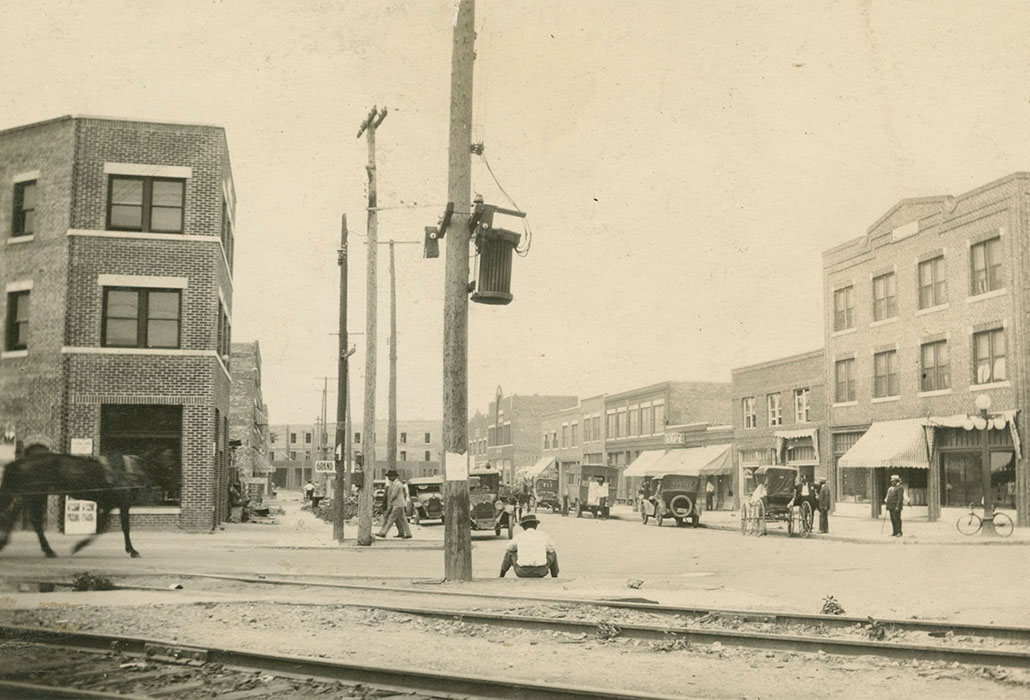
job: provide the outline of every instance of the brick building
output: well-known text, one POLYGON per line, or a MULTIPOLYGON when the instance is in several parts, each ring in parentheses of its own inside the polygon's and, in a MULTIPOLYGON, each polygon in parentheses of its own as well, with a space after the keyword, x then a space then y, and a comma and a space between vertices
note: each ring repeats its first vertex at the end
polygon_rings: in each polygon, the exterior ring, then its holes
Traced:
POLYGON ((564 408, 571 408, 577 406, 578 398, 574 396, 536 395, 513 395, 505 397, 499 387, 495 399, 491 402, 485 414, 478 411, 469 420, 468 428, 470 461, 474 466, 482 466, 487 463, 501 472, 504 479, 513 480, 517 469, 534 465, 542 457, 541 426, 542 417, 564 408))
POLYGON ((3 285, 4 342, 0 356, 0 423, 14 425, 24 448, 34 441, 57 450, 107 455, 116 464, 124 453, 142 457, 154 480, 145 507, 133 510, 134 522, 208 531, 225 517, 228 470, 229 357, 235 196, 225 132, 219 127, 70 116, 0 131, 0 231, 5 249, 0 257, 0 281, 3 285))
POLYGON ((964 508, 984 496, 984 466, 989 464, 992 498, 1001 509, 1017 509, 1019 526, 1030 526, 1030 488, 1017 425, 1030 393, 1026 320, 1030 284, 1030 173, 1016 173, 961 195, 901 200, 870 227, 865 235, 824 252, 825 356, 832 458, 830 474, 835 476, 838 510, 852 503, 876 516, 889 474, 898 473, 907 485, 914 513, 937 519, 942 507, 964 508), (988 420, 979 420, 977 402, 990 402, 988 420))
POLYGON ((577 468, 584 464, 592 465, 605 464, 604 447, 604 396, 600 395, 582 400, 579 404, 546 414, 541 417, 541 461, 536 466, 553 465, 554 476, 559 479, 559 493, 565 493, 577 468))
POLYGON ((261 359, 259 343, 255 341, 246 343, 232 343, 230 367, 231 383, 229 423, 230 453, 230 481, 239 480, 253 497, 265 495, 268 491, 269 476, 274 470, 268 457, 268 409, 263 400, 261 384, 261 359))
POLYGON ((748 496, 754 488, 753 470, 760 465, 783 464, 795 466, 811 480, 829 477, 830 446, 826 420, 825 365, 823 349, 733 369, 732 376, 733 435, 738 493, 742 496, 748 496))

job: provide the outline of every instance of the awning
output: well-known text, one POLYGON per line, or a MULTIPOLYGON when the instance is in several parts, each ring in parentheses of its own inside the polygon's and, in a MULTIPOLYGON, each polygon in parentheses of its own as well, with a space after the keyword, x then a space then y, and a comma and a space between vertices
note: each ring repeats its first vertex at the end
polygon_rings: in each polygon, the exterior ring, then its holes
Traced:
POLYGON ((839 459, 838 466, 842 468, 914 468, 929 469, 928 448, 924 427, 926 423, 926 418, 874 422, 862 437, 839 459))
POLYGON ((254 449, 253 454, 253 474, 265 474, 275 472, 275 468, 262 453, 254 449))
POLYGON ((776 442, 776 452, 781 463, 786 463, 786 452, 788 441, 810 438, 814 449, 816 460, 819 460, 818 429, 813 427, 813 428, 790 430, 781 430, 775 431, 774 435, 776 442))
POLYGON ((1017 459, 1021 459, 1021 445, 1016 422, 1017 410, 1009 410, 993 414, 985 419, 981 417, 962 414, 940 417, 930 417, 925 420, 925 426, 932 427, 962 428, 966 430, 979 429, 977 430, 989 429, 1000 430, 1009 429, 1017 459))
POLYGON ((538 460, 533 466, 521 468, 516 472, 517 476, 523 477, 531 479, 537 477, 549 468, 555 463, 555 456, 545 456, 538 460))
POLYGON ((666 452, 663 448, 662 450, 650 450, 641 452, 633 462, 623 471, 622 476, 627 477, 641 477, 654 475, 656 472, 652 471, 652 466, 664 456, 666 452))
POLYGON ((730 474, 732 470, 730 444, 719 444, 700 447, 669 450, 659 461, 652 465, 650 473, 654 475, 674 474, 681 475, 703 475, 730 474))

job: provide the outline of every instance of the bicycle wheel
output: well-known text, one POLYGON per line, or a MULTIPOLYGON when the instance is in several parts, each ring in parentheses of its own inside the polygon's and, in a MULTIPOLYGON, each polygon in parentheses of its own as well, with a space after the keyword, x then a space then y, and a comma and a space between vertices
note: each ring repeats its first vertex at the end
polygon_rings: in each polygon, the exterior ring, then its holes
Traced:
POLYGON ((1012 519, 1004 513, 996 512, 993 519, 995 532, 1000 536, 1007 537, 1011 535, 1014 529, 1014 525, 1012 519))
POLYGON ((956 523, 957 530, 965 535, 973 535, 981 529, 982 525, 982 521, 981 517, 974 513, 970 512, 959 517, 956 523))

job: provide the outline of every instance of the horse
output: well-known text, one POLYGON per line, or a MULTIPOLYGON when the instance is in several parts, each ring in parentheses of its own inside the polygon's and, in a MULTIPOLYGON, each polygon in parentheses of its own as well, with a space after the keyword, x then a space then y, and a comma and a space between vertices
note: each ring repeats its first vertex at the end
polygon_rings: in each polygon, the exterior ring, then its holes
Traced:
POLYGON ((48 494, 60 494, 96 502, 98 511, 96 533, 74 544, 72 555, 87 546, 100 534, 106 531, 111 510, 118 507, 126 552, 133 558, 141 557, 130 542, 129 509, 143 485, 142 475, 135 469, 135 462, 129 455, 124 458, 125 470, 113 469, 106 459, 47 452, 29 454, 6 465, 0 485, 0 551, 6 546, 14 521, 23 508, 27 508, 43 552, 48 559, 56 556, 45 537, 43 526, 48 494))

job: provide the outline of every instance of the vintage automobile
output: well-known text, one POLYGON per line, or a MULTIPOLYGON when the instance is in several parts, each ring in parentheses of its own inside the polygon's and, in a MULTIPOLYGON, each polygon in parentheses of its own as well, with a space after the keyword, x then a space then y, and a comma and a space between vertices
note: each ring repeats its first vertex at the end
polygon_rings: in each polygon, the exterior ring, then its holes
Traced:
POLYGON ((502 530, 506 529, 508 538, 513 538, 516 521, 516 503, 511 488, 501 483, 501 474, 493 469, 480 468, 469 470, 470 517, 472 530, 493 530, 496 536, 500 536, 502 530))
POLYGON ((438 520, 442 522, 444 518, 443 485, 443 476, 438 476, 411 478, 407 483, 409 494, 408 516, 413 518, 414 523, 418 524, 425 520, 438 520))
POLYGON ((570 474, 575 484, 571 494, 571 508, 576 517, 580 517, 584 511, 590 512, 595 519, 599 515, 605 518, 609 516, 611 507, 615 502, 617 491, 617 484, 616 479, 619 473, 619 468, 605 465, 581 465, 570 469, 570 474), (590 498, 590 482, 597 482, 598 477, 603 477, 607 492, 606 502, 603 506, 590 498))
POLYGON ((557 513, 560 510, 561 504, 559 496, 558 479, 554 478, 541 477, 534 479, 532 508, 534 513, 538 507, 550 508, 553 513, 557 513))
POLYGON ((758 484, 751 496, 741 507, 740 517, 742 534, 766 535, 768 521, 786 522, 789 536, 800 535, 806 538, 812 533, 813 511, 811 499, 804 499, 799 503, 794 501, 795 487, 799 472, 795 467, 780 465, 767 465, 758 467, 753 474, 758 484))
POLYGON ((678 526, 682 526, 689 519, 692 526, 697 528, 699 521, 698 496, 702 489, 701 477, 696 475, 665 474, 660 476, 645 477, 645 487, 648 491, 648 495, 640 501, 640 510, 642 522, 646 525, 650 518, 654 519, 658 526, 662 525, 663 520, 672 517, 678 526))

